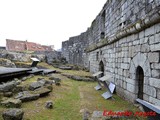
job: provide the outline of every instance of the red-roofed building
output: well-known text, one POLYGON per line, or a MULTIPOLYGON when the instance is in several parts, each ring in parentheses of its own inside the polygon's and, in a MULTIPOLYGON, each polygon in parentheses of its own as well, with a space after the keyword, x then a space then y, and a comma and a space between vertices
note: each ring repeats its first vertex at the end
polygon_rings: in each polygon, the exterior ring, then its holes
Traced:
POLYGON ((53 51, 53 50, 51 46, 47 46, 39 44, 33 42, 23 41, 16 40, 6 39, 6 49, 9 51, 53 51))

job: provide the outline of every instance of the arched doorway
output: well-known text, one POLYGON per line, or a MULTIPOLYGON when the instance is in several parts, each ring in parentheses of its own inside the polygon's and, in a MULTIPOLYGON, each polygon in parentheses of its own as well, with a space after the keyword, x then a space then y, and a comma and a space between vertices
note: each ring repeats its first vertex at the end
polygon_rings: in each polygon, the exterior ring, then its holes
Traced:
POLYGON ((101 77, 104 76, 104 66, 103 61, 100 61, 99 66, 99 71, 102 71, 103 72, 101 76, 101 77))
POLYGON ((136 76, 138 83, 138 93, 137 97, 141 99, 143 99, 143 93, 144 79, 144 73, 142 67, 138 66, 136 72, 136 76))

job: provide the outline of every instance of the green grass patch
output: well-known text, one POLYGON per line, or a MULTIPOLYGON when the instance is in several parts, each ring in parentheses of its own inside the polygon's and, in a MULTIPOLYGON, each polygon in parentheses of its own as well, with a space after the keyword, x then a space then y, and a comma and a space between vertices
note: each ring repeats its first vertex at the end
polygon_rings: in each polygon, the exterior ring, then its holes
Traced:
MULTIPOLYGON (((61 84, 61 86, 59 86, 53 85, 53 91, 47 96, 39 99, 35 101, 27 102, 22 104, 22 108, 25 112, 24 116, 24 120, 82 120, 82 115, 80 112, 81 108, 82 109, 88 108, 91 112, 96 111, 110 110, 115 111, 121 111, 130 110, 134 112, 138 111, 140 110, 127 101, 124 100, 115 94, 113 95, 113 99, 106 100, 100 95, 105 92, 106 92, 106 88, 99 91, 97 91, 93 88, 98 84, 95 82, 91 82, 77 81, 73 80, 61 75, 62 74, 53 74, 54 77, 58 77, 62 79, 61 84), (54 105, 53 109, 46 109, 45 106, 45 102, 49 100, 53 100, 54 105)), ((40 65, 44 65, 46 67, 51 69, 55 69, 62 72, 62 73, 75 75, 84 76, 88 76, 91 74, 90 73, 82 71, 65 70, 61 70, 48 65, 44 63, 40 63, 40 65)), ((37 80, 37 78, 42 77, 46 79, 50 78, 46 76, 33 76, 35 77, 29 79, 21 84, 26 85, 28 85, 33 82, 37 80)), ((2 114, 2 112, 7 108, 5 108, 1 106, 0 109, 0 114, 2 114)), ((0 115, 0 120, 2 120, 2 118, 0 115)))

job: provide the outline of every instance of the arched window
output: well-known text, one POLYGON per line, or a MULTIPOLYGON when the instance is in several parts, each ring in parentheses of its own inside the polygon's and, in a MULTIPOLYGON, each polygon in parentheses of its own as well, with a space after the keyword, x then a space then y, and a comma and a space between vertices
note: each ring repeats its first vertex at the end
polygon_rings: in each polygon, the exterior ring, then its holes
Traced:
POLYGON ((102 71, 103 73, 101 77, 104 76, 104 66, 103 61, 100 61, 99 66, 99 71, 102 71))

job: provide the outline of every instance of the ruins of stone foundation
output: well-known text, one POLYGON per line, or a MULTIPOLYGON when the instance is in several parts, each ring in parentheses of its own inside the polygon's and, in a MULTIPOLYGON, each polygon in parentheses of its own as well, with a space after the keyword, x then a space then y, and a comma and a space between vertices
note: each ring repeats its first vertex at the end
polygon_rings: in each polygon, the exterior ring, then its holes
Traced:
POLYGON ((132 102, 139 98, 159 107, 160 105, 160 1, 158 0, 107 0, 103 8, 97 16, 93 21, 90 27, 84 32, 77 36, 71 37, 66 41, 62 42, 62 53, 69 63, 74 64, 81 65, 89 68, 90 72, 95 73, 99 71, 103 71, 104 75, 109 74, 113 76, 108 82, 113 82, 116 86, 116 91, 119 95, 132 102))

